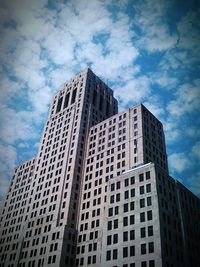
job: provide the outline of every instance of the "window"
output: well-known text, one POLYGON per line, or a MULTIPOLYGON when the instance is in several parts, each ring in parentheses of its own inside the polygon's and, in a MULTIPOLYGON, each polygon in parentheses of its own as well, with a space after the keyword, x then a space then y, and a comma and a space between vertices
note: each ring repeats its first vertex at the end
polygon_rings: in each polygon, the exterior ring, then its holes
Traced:
POLYGON ((112 229, 112 221, 108 221, 107 227, 109 231, 110 230, 112 229))
POLYGON ((115 214, 116 216, 119 212, 119 207, 117 205, 115 208, 115 214))
POLYGON ((131 202, 130 203, 130 210, 134 210, 134 201, 133 201, 131 202))
POLYGON ((124 205, 124 212, 128 212, 128 203, 127 203, 125 204, 124 205))
POLYGON ((71 104, 73 104, 75 102, 77 89, 74 89, 72 95, 71 104))
POLYGON ((134 176, 130 178, 130 182, 132 184, 130 185, 135 184, 135 177, 134 176))
POLYGON ((129 186, 129 179, 128 178, 124 180, 124 185, 125 187, 129 186))
POLYGON ((144 181, 144 176, 142 172, 140 175, 139 173, 139 182, 140 182, 144 181))
POLYGON ((124 217, 123 220, 123 226, 127 226, 128 224, 128 217, 124 217))
POLYGON ((116 184, 116 189, 120 189, 120 182, 119 180, 116 184))
POLYGON ((146 254, 146 244, 141 244, 141 252, 142 256, 144 254, 146 254))
POLYGON ((113 184, 115 183, 111 184, 111 191, 114 191, 115 189, 115 184, 113 184))
POLYGON ((131 215, 130 218, 130 225, 134 224, 135 219, 134 221, 134 215, 131 215))
POLYGON ((141 213, 140 214, 140 222, 145 222, 145 213, 143 212, 141 213))
POLYGON ((140 199, 140 208, 146 207, 145 206, 145 199, 143 198, 144 199, 140 199))
POLYGON ((117 229, 118 227, 118 219, 115 219, 114 222, 114 229, 117 229))
POLYGON ((117 244, 118 242, 118 234, 114 234, 113 237, 113 244, 117 244))
POLYGON ((107 245, 111 245, 112 241, 112 236, 110 235, 108 236, 107 237, 107 245))
POLYGON ((116 194, 116 202, 119 202, 120 200, 120 193, 116 194))
POLYGON ((130 240, 134 240, 135 238, 135 230, 131 230, 130 233, 130 240))
POLYGON ((146 235, 145 227, 144 227, 140 229, 141 238, 144 238, 146 235))
POLYGON ((145 261, 141 262, 141 267, 147 267, 147 263, 148 262, 145 261))
POLYGON ((151 192, 151 184, 147 184, 146 187, 146 191, 147 193, 151 192))
POLYGON ((70 93, 68 93, 67 95, 66 93, 64 104, 64 108, 66 108, 68 106, 70 93))
POLYGON ((130 246, 130 256, 135 256, 135 246, 130 246))
POLYGON ((153 236, 153 226, 148 226, 148 236, 153 236))
POLYGON ((113 195, 111 196, 110 197, 110 203, 114 203, 114 195, 113 195))
POLYGON ((149 267, 155 267, 155 261, 154 260, 150 260, 149 263, 149 267))
POLYGON ((127 232, 123 232, 123 241, 128 241, 128 232, 126 231, 127 232))
POLYGON ((123 258, 129 257, 128 256, 128 247, 124 247, 123 250, 123 258))
POLYGON ((151 206, 152 204, 151 197, 147 197, 147 206, 151 206))
POLYGON ((117 259, 118 254, 118 250, 116 249, 114 249, 113 252, 113 260, 117 259))
POLYGON ((106 255, 106 259, 107 261, 111 260, 111 250, 110 250, 108 251, 107 251, 106 255))
POLYGON ((144 186, 140 186, 140 195, 143 194, 144 194, 144 186))
POLYGON ((135 188, 134 188, 132 189, 131 190, 131 197, 135 197, 135 188))
POLYGON ((150 179, 150 171, 149 171, 147 172, 146 173, 146 180, 150 179))
POLYGON ((124 194, 124 199, 128 199, 129 197, 129 191, 125 191, 124 194))
POLYGON ((148 245, 149 253, 153 253, 154 251, 154 243, 152 242, 151 241, 148 245))
POLYGON ((152 211, 150 210, 151 211, 147 211, 147 220, 152 220, 152 211))
POLYGON ((109 218, 111 216, 113 216, 113 208, 109 208, 108 210, 108 214, 109 218))
POLYGON ((63 98, 62 96, 61 98, 59 98, 56 110, 56 113, 60 111, 61 109, 63 98))

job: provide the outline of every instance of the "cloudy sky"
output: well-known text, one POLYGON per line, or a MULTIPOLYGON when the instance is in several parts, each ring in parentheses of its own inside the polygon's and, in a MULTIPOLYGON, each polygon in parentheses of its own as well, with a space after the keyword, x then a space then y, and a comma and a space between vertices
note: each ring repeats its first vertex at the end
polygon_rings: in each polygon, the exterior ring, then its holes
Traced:
POLYGON ((199 1, 191 0, 180 1, 176 0, 129 0, 72 0, 65 1, 27 0, 0 0, 0 70, 1 74, 0 85, 0 201, 4 196, 7 190, 13 167, 25 160, 31 158, 36 154, 42 131, 47 115, 51 98, 61 84, 68 80, 88 66, 112 88, 119 101, 121 110, 142 102, 163 122, 166 135, 167 149, 171 176, 179 179, 191 190, 200 196, 200 170, 199 166, 200 154, 200 65, 200 8, 199 1))

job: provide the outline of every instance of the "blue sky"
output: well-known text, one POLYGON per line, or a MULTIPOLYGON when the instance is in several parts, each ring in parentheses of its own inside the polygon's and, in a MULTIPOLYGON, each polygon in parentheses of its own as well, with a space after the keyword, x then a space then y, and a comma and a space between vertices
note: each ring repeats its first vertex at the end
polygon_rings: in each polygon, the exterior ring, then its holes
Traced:
POLYGON ((0 69, 1 75, 0 86, 0 200, 4 198, 14 166, 25 160, 33 157, 37 151, 44 123, 47 117, 48 110, 52 95, 57 91, 60 85, 87 67, 89 67, 112 88, 119 101, 121 110, 142 102, 164 123, 170 172, 172 176, 179 179, 191 190, 200 196, 200 170, 199 166, 200 154, 200 73, 200 7, 198 1, 159 0, 143 1, 138 0, 132 1, 125 0, 115 1, 85 0, 63 1, 45 1, 8 0, 0 2, 0 63, 0 69))

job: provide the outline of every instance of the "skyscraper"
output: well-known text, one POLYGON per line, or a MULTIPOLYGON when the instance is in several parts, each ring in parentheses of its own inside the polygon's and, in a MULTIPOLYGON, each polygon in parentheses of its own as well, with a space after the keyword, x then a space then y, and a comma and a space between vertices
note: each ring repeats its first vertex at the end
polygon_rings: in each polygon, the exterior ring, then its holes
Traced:
POLYGON ((187 190, 168 175, 168 168, 164 134, 161 122, 141 104, 118 114, 118 102, 113 96, 113 91, 94 74, 91 70, 87 69, 62 86, 53 98, 47 121, 45 125, 38 152, 35 158, 22 164, 15 169, 3 209, 1 217, 0 244, 0 266, 17 266, 21 267, 48 266, 117 266, 130 267, 177 266, 188 266, 187 262, 198 263, 199 246, 195 239, 199 234, 199 226, 193 229, 193 222, 198 222, 199 210, 199 200, 187 190), (182 192, 186 197, 182 200, 192 207, 191 216, 189 223, 181 202, 182 192), (176 254, 171 248, 176 241, 176 254), (190 230, 194 238, 190 238, 190 230))

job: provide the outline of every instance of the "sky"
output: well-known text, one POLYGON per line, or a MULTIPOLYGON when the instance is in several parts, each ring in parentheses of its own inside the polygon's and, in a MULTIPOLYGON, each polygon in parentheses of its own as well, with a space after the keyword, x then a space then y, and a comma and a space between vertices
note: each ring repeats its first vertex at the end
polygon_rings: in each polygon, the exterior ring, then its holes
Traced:
POLYGON ((179 180, 194 193, 200 196, 200 72, 200 2, 193 0, 153 0, 149 1, 141 0, 72 0, 65 1, 45 0, 5 0, 0 0, 0 127, 0 202, 4 199, 14 167, 37 154, 38 146, 47 116, 52 96, 58 90, 59 86, 83 70, 88 67, 114 90, 114 95, 119 101, 120 110, 142 103, 156 116, 162 121, 165 132, 170 175, 179 180))

